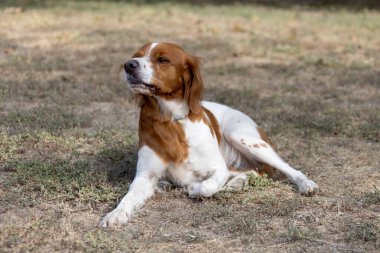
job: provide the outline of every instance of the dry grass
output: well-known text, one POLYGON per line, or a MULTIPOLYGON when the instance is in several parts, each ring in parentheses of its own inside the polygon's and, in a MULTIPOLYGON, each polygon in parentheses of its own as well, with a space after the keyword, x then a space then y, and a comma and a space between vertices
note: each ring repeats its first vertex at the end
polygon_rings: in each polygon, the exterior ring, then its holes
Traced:
POLYGON ((380 139, 380 15, 377 11, 313 10, 302 8, 278 9, 252 5, 233 5, 139 4, 93 1, 65 2, 48 1, 41 5, 32 4, 12 9, 7 4, 0 5, 0 247, 3 252, 101 251, 110 252, 257 252, 300 251, 315 252, 368 252, 380 250, 380 170, 379 165, 380 139), (128 226, 114 230, 102 230, 95 227, 101 217, 112 208, 127 189, 133 175, 136 162, 136 124, 137 110, 119 74, 119 66, 138 46, 147 41, 171 41, 181 45, 190 52, 203 57, 203 73, 206 84, 206 98, 228 104, 247 113, 269 132, 281 155, 296 168, 300 168, 321 186, 321 194, 311 198, 301 197, 288 183, 253 179, 245 191, 238 193, 220 193, 209 199, 194 202, 179 188, 158 193, 128 226))

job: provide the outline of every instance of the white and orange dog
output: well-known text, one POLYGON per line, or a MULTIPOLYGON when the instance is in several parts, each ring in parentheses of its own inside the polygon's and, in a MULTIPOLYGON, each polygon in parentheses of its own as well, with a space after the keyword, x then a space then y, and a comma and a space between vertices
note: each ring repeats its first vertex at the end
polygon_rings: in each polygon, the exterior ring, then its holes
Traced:
POLYGON ((202 101, 203 86, 198 59, 190 55, 178 46, 170 43, 148 43, 141 47, 124 66, 128 85, 132 92, 136 94, 141 109, 139 123, 139 145, 136 177, 131 184, 128 192, 117 207, 103 218, 100 227, 111 227, 126 224, 131 217, 136 208, 141 207, 154 193, 160 179, 164 179, 179 186, 185 187, 190 197, 209 197, 221 190, 237 191, 242 189, 247 180, 247 168, 260 174, 270 172, 270 168, 274 168, 287 176, 297 187, 300 193, 307 195, 313 195, 319 188, 314 181, 310 180, 301 172, 291 167, 281 159, 273 149, 263 130, 259 128, 253 120, 241 112, 217 103, 202 101))

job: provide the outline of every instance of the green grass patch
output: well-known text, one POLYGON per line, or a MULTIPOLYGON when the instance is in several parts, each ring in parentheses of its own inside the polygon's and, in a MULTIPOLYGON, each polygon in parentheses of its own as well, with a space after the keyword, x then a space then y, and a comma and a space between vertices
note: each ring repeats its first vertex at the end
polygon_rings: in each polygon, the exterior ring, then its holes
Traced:
POLYGON ((356 197, 356 204, 357 206, 365 208, 371 205, 380 205, 380 189, 376 188, 374 188, 376 189, 372 192, 365 193, 358 197, 356 197))
POLYGON ((128 185, 126 182, 122 184, 111 184, 108 179, 107 170, 89 161, 76 161, 72 162, 63 160, 47 161, 40 161, 32 161, 12 162, 7 165, 14 170, 8 183, 11 188, 24 192, 24 194, 32 196, 39 196, 56 199, 90 201, 103 201, 114 200, 118 198, 122 192, 125 192, 128 185))
POLYGON ((245 190, 250 190, 261 191, 268 187, 272 186, 274 182, 272 182, 274 181, 266 176, 268 175, 258 176, 254 174, 249 174, 248 177, 248 181, 245 187, 245 190))
POLYGON ((363 120, 359 127, 358 126, 358 131, 361 137, 366 138, 364 139, 370 140, 375 142, 379 142, 380 140, 380 118, 379 114, 374 113, 376 114, 369 114, 368 118, 367 120, 363 120))
POLYGON ((128 151, 130 151, 130 147, 126 146, 122 143, 115 143, 113 144, 107 144, 106 146, 102 147, 100 151, 98 153, 99 158, 111 163, 115 163, 126 160, 127 159, 129 154, 128 151))
POLYGON ((289 242, 293 242, 301 240, 312 240, 319 239, 320 237, 320 235, 314 232, 304 228, 302 228, 298 226, 290 226, 287 231, 287 232, 283 234, 283 237, 289 242))
POLYGON ((350 231, 346 237, 347 241, 356 240, 361 240, 367 242, 375 242, 379 249, 380 247, 380 228, 372 221, 367 220, 369 221, 364 221, 350 226, 350 231))
POLYGON ((135 146, 136 139, 125 129, 103 129, 85 133, 78 128, 73 131, 66 131, 59 136, 43 131, 33 134, 27 133, 10 135, 6 134, 0 134, 0 173, 7 177, 4 186, 8 190, 4 201, 11 202, 18 200, 24 205, 33 205, 39 200, 38 195, 50 199, 58 199, 88 201, 102 201, 115 200, 124 194, 127 190, 129 183, 134 178, 137 156, 135 146), (21 193, 22 198, 18 197, 21 193))
POLYGON ((7 114, 0 116, 0 120, 1 124, 7 128, 12 132, 25 132, 43 130, 50 132, 59 132, 67 129, 85 126, 89 122, 87 118, 83 116, 79 116, 69 109, 60 107, 39 107, 28 110, 18 110, 12 111, 7 114))
POLYGON ((239 216, 234 218, 226 227, 227 231, 228 231, 235 236, 252 237, 255 233, 257 229, 258 223, 253 214, 252 213, 243 216, 239 216))

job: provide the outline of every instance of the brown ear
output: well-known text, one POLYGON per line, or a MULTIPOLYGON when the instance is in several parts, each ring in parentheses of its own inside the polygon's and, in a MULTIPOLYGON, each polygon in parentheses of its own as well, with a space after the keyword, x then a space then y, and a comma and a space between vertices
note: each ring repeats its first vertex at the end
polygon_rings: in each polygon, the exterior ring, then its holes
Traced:
POLYGON ((199 63, 199 59, 197 57, 189 56, 186 66, 184 80, 184 97, 187 101, 189 106, 190 114, 192 113, 196 114, 200 114, 202 110, 201 100, 203 95, 203 83, 200 71, 199 63))

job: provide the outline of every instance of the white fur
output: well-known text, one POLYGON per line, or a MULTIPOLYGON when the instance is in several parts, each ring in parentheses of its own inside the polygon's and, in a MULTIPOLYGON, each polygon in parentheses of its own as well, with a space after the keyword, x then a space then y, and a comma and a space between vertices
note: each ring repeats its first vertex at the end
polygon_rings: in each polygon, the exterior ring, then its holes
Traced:
POLYGON ((151 46, 148 52, 147 56, 150 57, 152 50, 160 43, 154 42, 150 44, 152 45, 151 46))
POLYGON ((257 129, 257 124, 250 118, 241 112, 220 104, 204 101, 203 105, 215 115, 222 130, 223 136, 222 152, 226 160, 227 166, 241 167, 246 160, 263 162, 275 168, 286 175, 293 183, 297 185, 299 191, 304 194, 310 194, 317 190, 318 187, 316 183, 309 179, 300 171, 296 170, 283 161, 271 147, 268 143, 265 147, 254 148, 253 145, 265 143, 261 138, 260 134, 257 129))
POLYGON ((132 58, 132 60, 134 60, 138 61, 140 66, 139 77, 142 82, 150 84, 151 83, 154 72, 150 58, 152 50, 160 43, 152 43, 147 53, 144 57, 140 57, 132 58))
POLYGON ((183 125, 189 149, 188 158, 183 163, 178 165, 172 164, 165 164, 163 161, 153 150, 146 146, 142 147, 138 154, 137 172, 135 177, 126 196, 121 201, 117 208, 105 216, 100 223, 100 227, 110 227, 118 225, 126 224, 131 217, 135 209, 143 204, 147 199, 153 195, 159 179, 164 176, 176 184, 187 188, 190 197, 209 197, 223 188, 226 183, 229 173, 223 157, 219 150, 217 139, 211 132, 209 127, 201 121, 195 122, 190 121, 187 117, 178 121, 183 125))
POLYGON ((212 133, 209 127, 202 121, 193 122, 186 118, 179 121, 183 125, 186 136, 189 149, 189 155, 187 160, 184 164, 190 167, 191 173, 199 175, 190 178, 194 180, 189 180, 189 177, 181 177, 182 171, 184 171, 182 165, 178 166, 173 166, 168 170, 169 174, 176 177, 176 182, 183 186, 187 186, 190 197, 210 197, 224 186, 228 177, 228 169, 221 153, 220 154, 217 138, 212 133))
POLYGON ((145 201, 153 195, 159 178, 163 175, 167 166, 159 156, 150 148, 146 146, 144 146, 139 150, 136 174, 135 178, 130 186, 127 194, 123 198, 117 207, 103 218, 100 224, 101 227, 113 227, 111 226, 126 224, 131 217, 135 209, 143 205, 145 201))
POLYGON ((166 100, 162 98, 158 97, 156 97, 159 103, 161 110, 165 113, 171 114, 173 120, 177 120, 182 119, 188 116, 189 111, 189 107, 188 106, 184 101, 174 100, 166 100))
MULTIPOLYGON (((226 106, 210 102, 203 102, 203 106, 212 112, 220 125, 222 136, 222 145, 219 146, 216 138, 208 127, 203 121, 193 122, 186 117, 177 119, 183 126, 189 149, 188 158, 180 165, 166 164, 153 150, 146 146, 142 147, 138 153, 137 174, 127 194, 121 201, 117 208, 105 216, 99 226, 106 227, 113 226, 127 223, 135 209, 143 204, 152 195, 159 179, 164 176, 175 184, 186 187, 190 197, 209 197, 221 190, 241 190, 247 179, 243 173, 229 172, 228 167, 233 166, 238 169, 256 161, 263 162, 277 169, 286 175, 296 185, 301 193, 310 194, 316 191, 318 187, 316 183, 310 180, 301 172, 292 168, 280 158, 270 146, 261 139, 256 123, 245 114, 226 106)), ((177 117, 186 115, 184 107, 177 102, 161 101, 163 107, 177 117)))

